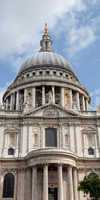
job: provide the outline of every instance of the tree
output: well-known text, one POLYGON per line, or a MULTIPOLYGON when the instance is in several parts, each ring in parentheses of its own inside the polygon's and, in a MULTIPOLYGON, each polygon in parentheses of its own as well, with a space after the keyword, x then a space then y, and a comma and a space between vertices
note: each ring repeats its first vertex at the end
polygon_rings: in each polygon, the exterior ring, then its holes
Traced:
POLYGON ((83 191, 84 193, 84 195, 89 195, 91 199, 92 200, 99 200, 100 198, 100 177, 95 173, 93 172, 89 174, 90 175, 85 176, 83 180, 81 181, 80 182, 78 188, 79 191, 83 191))

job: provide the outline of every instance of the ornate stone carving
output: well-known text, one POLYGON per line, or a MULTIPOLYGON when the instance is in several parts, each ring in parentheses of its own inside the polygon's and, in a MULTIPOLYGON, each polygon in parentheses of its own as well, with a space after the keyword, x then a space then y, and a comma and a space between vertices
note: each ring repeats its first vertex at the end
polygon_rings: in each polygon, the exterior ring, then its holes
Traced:
POLYGON ((24 112, 29 112, 27 111, 31 110, 32 106, 32 89, 29 88, 27 91, 26 98, 26 100, 24 104, 24 112))
POLYGON ((45 109, 43 113, 43 116, 49 118, 58 118, 59 116, 59 111, 56 109, 52 107, 49 107, 45 109))
POLYGON ((48 103, 53 103, 53 96, 52 91, 49 91, 48 94, 48 103))
POLYGON ((80 130, 83 132, 81 133, 86 134, 96 134, 96 130, 97 132, 96 127, 92 126, 86 126, 80 130))

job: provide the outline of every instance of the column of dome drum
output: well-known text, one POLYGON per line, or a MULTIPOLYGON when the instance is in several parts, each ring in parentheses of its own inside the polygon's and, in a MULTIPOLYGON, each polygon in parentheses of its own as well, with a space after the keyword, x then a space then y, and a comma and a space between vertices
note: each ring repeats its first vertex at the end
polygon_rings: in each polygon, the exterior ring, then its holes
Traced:
POLYGON ((5 109, 8 110, 14 110, 18 111, 19 110, 23 110, 26 103, 27 103, 30 109, 33 108, 39 107, 49 103, 56 104, 57 104, 67 109, 70 109, 82 111, 87 111, 88 109, 88 98, 84 96, 85 95, 80 93, 80 92, 67 88, 55 86, 48 86, 42 85, 44 86, 39 86, 31 88, 22 89, 15 92, 8 96, 7 97, 5 100, 5 109))

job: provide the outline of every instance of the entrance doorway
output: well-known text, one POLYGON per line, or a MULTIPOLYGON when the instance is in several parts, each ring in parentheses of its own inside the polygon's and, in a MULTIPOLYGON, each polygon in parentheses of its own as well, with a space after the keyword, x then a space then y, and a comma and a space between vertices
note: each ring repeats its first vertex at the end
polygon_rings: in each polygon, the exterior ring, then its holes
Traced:
POLYGON ((51 187, 51 189, 49 186, 48 191, 48 199, 51 200, 58 200, 58 188, 53 187, 55 188, 51 187))

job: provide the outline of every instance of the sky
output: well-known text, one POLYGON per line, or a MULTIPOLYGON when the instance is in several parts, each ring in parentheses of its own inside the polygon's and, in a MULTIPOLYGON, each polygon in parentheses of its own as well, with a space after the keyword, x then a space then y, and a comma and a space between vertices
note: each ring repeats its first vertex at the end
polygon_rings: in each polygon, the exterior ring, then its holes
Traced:
POLYGON ((92 104, 99 105, 100 103, 100 38, 100 0, 0 0, 0 98, 8 86, 15 78, 22 63, 28 58, 34 55, 34 53, 38 51, 40 47, 39 45, 45 23, 48 23, 49 32, 52 38, 53 42, 53 48, 55 52, 62 55, 71 63, 73 68, 80 80, 83 85, 87 88, 90 93, 92 97, 92 104))

